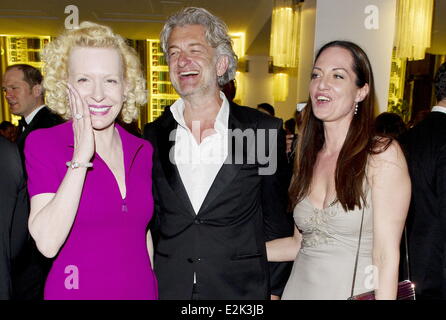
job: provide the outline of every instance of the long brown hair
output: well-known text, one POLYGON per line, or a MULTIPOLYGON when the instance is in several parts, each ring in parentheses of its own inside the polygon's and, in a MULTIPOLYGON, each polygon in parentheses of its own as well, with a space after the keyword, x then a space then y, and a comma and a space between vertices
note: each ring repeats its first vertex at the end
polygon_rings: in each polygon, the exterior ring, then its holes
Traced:
MULTIPOLYGON (((356 87, 361 88, 367 83, 369 87, 369 93, 364 100, 358 103, 358 112, 353 117, 344 143, 338 156, 335 174, 335 184, 337 199, 345 210, 353 210, 357 205, 360 209, 366 200, 363 188, 363 183, 369 154, 374 153, 376 141, 373 137, 374 100, 375 96, 374 81, 371 65, 365 52, 356 44, 346 41, 333 41, 324 45, 316 54, 315 62, 323 51, 331 47, 340 47, 349 51, 353 59, 352 68, 356 76, 356 87)), ((311 97, 303 112, 303 121, 295 161, 293 178, 289 189, 290 209, 305 198, 309 193, 313 175, 313 169, 317 156, 325 141, 323 122, 315 117, 312 108, 311 97)))

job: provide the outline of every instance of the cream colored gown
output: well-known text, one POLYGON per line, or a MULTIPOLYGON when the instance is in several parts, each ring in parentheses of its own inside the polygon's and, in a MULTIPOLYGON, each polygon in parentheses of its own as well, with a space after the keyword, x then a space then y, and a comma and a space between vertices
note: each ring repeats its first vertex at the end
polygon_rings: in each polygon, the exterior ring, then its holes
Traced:
MULTIPOLYGON (((293 265, 290 277, 286 285, 282 298, 284 300, 305 300, 309 299, 324 300, 345 300, 351 295, 351 291, 356 254, 358 243, 362 210, 356 207, 354 211, 345 212, 338 201, 324 209, 316 209, 306 197, 304 200, 297 204, 294 210, 294 221, 303 234, 302 246, 293 265)), ((367 205, 364 210, 364 217, 362 237, 354 293, 357 294, 373 290, 373 268, 372 264, 373 220, 371 204, 371 192, 367 187, 367 205)))

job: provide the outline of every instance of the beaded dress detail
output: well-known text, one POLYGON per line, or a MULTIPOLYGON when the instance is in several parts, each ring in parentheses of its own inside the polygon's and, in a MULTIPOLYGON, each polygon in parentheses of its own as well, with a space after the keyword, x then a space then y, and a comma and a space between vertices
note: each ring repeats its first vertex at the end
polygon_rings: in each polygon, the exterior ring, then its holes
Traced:
MULTIPOLYGON (((355 210, 345 211, 337 200, 333 201, 328 207, 321 209, 315 208, 307 197, 295 206, 293 214, 295 222, 303 237, 301 248, 294 262, 293 267, 282 297, 283 300, 302 300, 310 299, 346 300, 351 294, 352 279, 358 241, 362 210, 355 206, 355 210)), ((357 279, 354 290, 355 294, 372 290, 369 283, 373 283, 371 273, 372 258, 373 224, 370 189, 365 184, 367 204, 364 209, 364 223, 358 264, 357 279)))

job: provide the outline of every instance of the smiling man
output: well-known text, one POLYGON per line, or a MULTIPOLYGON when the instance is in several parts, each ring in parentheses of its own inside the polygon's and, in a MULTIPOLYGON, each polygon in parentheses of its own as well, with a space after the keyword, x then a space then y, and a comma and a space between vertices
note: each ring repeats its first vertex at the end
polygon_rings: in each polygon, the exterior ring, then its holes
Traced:
POLYGON ((155 269, 158 278, 160 299, 269 299, 271 294, 280 295, 288 275, 286 266, 267 264, 265 241, 294 233, 286 214, 287 196, 287 185, 282 184, 286 159, 284 138, 279 132, 283 122, 253 109, 230 104, 219 88, 236 77, 237 60, 226 26, 221 20, 202 8, 187 8, 168 18, 161 34, 161 43, 168 62, 171 82, 181 98, 176 101, 158 120, 145 126, 144 135, 154 146, 153 172, 155 211, 154 215, 155 269), (261 171, 266 167, 274 169, 261 171))

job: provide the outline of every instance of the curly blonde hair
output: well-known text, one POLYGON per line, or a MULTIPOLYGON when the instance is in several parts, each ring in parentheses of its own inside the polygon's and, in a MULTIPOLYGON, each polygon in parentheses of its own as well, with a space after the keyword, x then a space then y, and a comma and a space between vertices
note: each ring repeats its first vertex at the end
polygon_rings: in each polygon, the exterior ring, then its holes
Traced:
POLYGON ((142 69, 139 57, 135 50, 127 44, 122 37, 114 33, 111 28, 91 22, 85 21, 80 24, 78 28, 64 31, 59 37, 50 43, 44 48, 42 59, 44 63, 44 79, 43 84, 46 91, 46 102, 48 107, 66 119, 71 118, 71 114, 67 91, 68 69, 68 60, 71 50, 76 47, 113 48, 117 50, 122 58, 124 71, 124 78, 128 86, 128 92, 120 114, 122 120, 127 123, 130 123, 138 118, 139 112, 139 106, 144 105, 147 100, 146 81, 143 75, 142 69))

